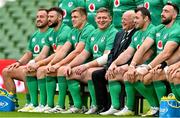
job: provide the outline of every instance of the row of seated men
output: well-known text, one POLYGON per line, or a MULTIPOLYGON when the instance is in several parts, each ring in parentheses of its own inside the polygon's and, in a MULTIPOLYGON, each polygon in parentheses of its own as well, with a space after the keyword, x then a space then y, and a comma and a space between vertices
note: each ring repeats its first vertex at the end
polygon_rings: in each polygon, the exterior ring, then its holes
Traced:
POLYGON ((142 116, 151 116, 158 115, 159 110, 160 100, 163 96, 167 94, 166 83, 170 84, 171 90, 175 95, 178 100, 180 96, 179 89, 179 57, 178 55, 179 51, 180 33, 179 29, 180 25, 177 19, 179 12, 179 8, 174 4, 168 3, 162 8, 161 19, 161 24, 155 27, 151 22, 152 18, 150 12, 144 7, 139 7, 133 10, 129 10, 124 13, 122 17, 122 30, 118 32, 112 23, 112 19, 111 12, 106 8, 102 7, 97 10, 95 20, 97 26, 96 30, 93 25, 87 22, 87 14, 85 8, 81 7, 78 7, 72 10, 71 17, 73 28, 71 28, 63 22, 63 10, 57 7, 53 7, 48 10, 44 9, 39 9, 36 16, 36 26, 38 29, 33 34, 29 40, 28 50, 17 62, 10 65, 3 70, 3 79, 7 90, 13 93, 18 107, 18 102, 15 85, 13 79, 24 81, 27 91, 26 95, 27 103, 23 108, 18 110, 21 112, 34 112, 57 113, 82 113, 89 114, 98 113, 101 115, 110 115, 110 114, 122 116, 127 115, 134 115, 134 103, 136 91, 138 91, 148 102, 150 106, 150 110, 142 116), (87 84, 92 103, 86 112, 84 106, 87 106, 86 98, 81 96, 81 83, 87 84), (120 100, 119 95, 121 91, 121 86, 122 82, 125 86, 126 98, 127 99, 124 108, 120 109, 120 100), (65 108, 66 93, 68 89, 72 98, 71 102, 72 107, 65 108), (56 90, 56 82, 58 85, 58 99, 57 103, 54 103, 54 98, 56 90), (108 86, 111 100, 111 104, 109 107, 106 84, 108 86), (38 102, 38 89, 39 91, 40 100, 38 102))

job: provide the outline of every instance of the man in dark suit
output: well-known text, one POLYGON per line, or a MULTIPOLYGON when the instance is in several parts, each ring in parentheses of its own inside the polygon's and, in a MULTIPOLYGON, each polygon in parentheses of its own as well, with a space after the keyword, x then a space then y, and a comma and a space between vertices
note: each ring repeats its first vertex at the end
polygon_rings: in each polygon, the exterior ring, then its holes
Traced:
MULTIPOLYGON (((105 79, 105 75, 107 70, 111 64, 123 51, 127 49, 127 48, 131 42, 131 38, 135 32, 136 31, 134 28, 134 19, 135 15, 134 11, 130 10, 132 11, 128 11, 123 14, 122 21, 123 30, 117 33, 115 39, 113 46, 113 48, 110 53, 108 57, 108 61, 106 66, 103 69, 99 70, 93 72, 92 77, 95 89, 97 103, 99 107, 99 113, 103 112, 109 109, 108 97, 106 85, 107 84, 107 80, 105 79)), ((114 110, 119 109, 120 105, 117 105, 115 109, 114 107, 114 110)), ((113 112, 109 114, 112 114, 116 111, 113 112)))

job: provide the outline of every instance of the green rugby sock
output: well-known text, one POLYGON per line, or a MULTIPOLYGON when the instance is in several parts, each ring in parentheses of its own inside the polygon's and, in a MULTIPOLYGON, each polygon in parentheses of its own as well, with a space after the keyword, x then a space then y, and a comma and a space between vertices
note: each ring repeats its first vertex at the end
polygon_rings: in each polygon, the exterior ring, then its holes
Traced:
POLYGON ((126 105, 127 106, 129 110, 133 110, 135 102, 135 95, 136 91, 133 84, 127 81, 123 82, 125 83, 125 88, 127 100, 126 105))
POLYGON ((26 81, 30 96, 31 101, 33 105, 34 106, 38 106, 38 87, 37 78, 35 77, 30 76, 26 76, 26 81))
POLYGON ((40 79, 38 79, 39 95, 40 95, 40 104, 44 106, 47 104, 47 97, 46 84, 46 79, 44 78, 40 79))
POLYGON ((136 82, 134 85, 138 92, 146 98, 150 105, 150 106, 154 107, 158 107, 159 105, 156 93, 153 85, 151 85, 153 84, 145 85, 141 82, 136 82))
POLYGON ((112 101, 111 105, 112 103, 113 108, 118 109, 119 109, 120 105, 120 98, 121 86, 119 82, 117 81, 109 81, 108 83, 109 87, 108 85, 109 89, 111 98, 111 103, 112 101))
POLYGON ((88 80, 88 87, 90 94, 92 102, 91 105, 97 106, 96 101, 95 91, 93 82, 91 81, 93 80, 88 80))
POLYGON ((56 77, 47 76, 46 79, 46 83, 47 97, 47 103, 49 107, 53 108, 54 106, 54 99, 56 88, 56 77))
POLYGON ((76 80, 67 80, 68 88, 71 94, 74 104, 75 107, 80 108, 82 107, 82 101, 80 93, 80 83, 76 80))
POLYGON ((166 95, 167 91, 166 89, 166 85, 161 81, 155 81, 154 83, 153 81, 154 87, 158 98, 159 104, 161 99, 161 98, 166 95))
POLYGON ((66 78, 63 76, 59 76, 57 77, 58 81, 58 85, 59 91, 58 100, 58 104, 61 108, 65 108, 65 100, 66 96, 67 86, 66 78))

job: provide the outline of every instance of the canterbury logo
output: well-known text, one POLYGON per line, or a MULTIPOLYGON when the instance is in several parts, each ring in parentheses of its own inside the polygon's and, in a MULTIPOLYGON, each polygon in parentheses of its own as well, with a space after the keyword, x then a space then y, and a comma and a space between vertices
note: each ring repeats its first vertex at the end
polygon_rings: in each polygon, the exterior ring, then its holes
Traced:
POLYGON ((0 108, 4 108, 4 107, 8 106, 8 103, 5 101, 0 101, 0 108))
POLYGON ((164 113, 168 112, 168 109, 167 108, 164 108, 160 109, 161 114, 162 113, 164 113))

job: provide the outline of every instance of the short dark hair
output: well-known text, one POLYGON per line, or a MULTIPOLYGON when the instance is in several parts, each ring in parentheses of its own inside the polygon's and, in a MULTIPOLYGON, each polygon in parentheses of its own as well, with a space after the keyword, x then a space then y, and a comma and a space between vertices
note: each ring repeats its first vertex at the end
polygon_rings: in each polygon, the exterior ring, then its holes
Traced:
POLYGON ((167 2, 166 5, 168 5, 172 6, 177 13, 178 15, 179 13, 179 9, 176 4, 170 3, 172 2, 167 2))
POLYGON ((135 9, 135 13, 139 12, 140 11, 145 18, 147 16, 151 22, 151 16, 149 10, 144 7, 139 7, 135 9))
POLYGON ((63 16, 63 10, 61 8, 57 7, 53 7, 49 9, 48 12, 53 11, 55 11, 62 16, 63 16))
POLYGON ((75 12, 79 12, 82 16, 83 15, 87 16, 87 13, 85 8, 81 7, 77 7, 71 11, 71 14, 75 12))
POLYGON ((108 14, 111 18, 111 15, 110 10, 104 7, 102 7, 98 9, 96 13, 104 12, 108 13, 108 14))
POLYGON ((48 9, 43 8, 39 8, 38 11, 46 11, 48 14, 48 9))

